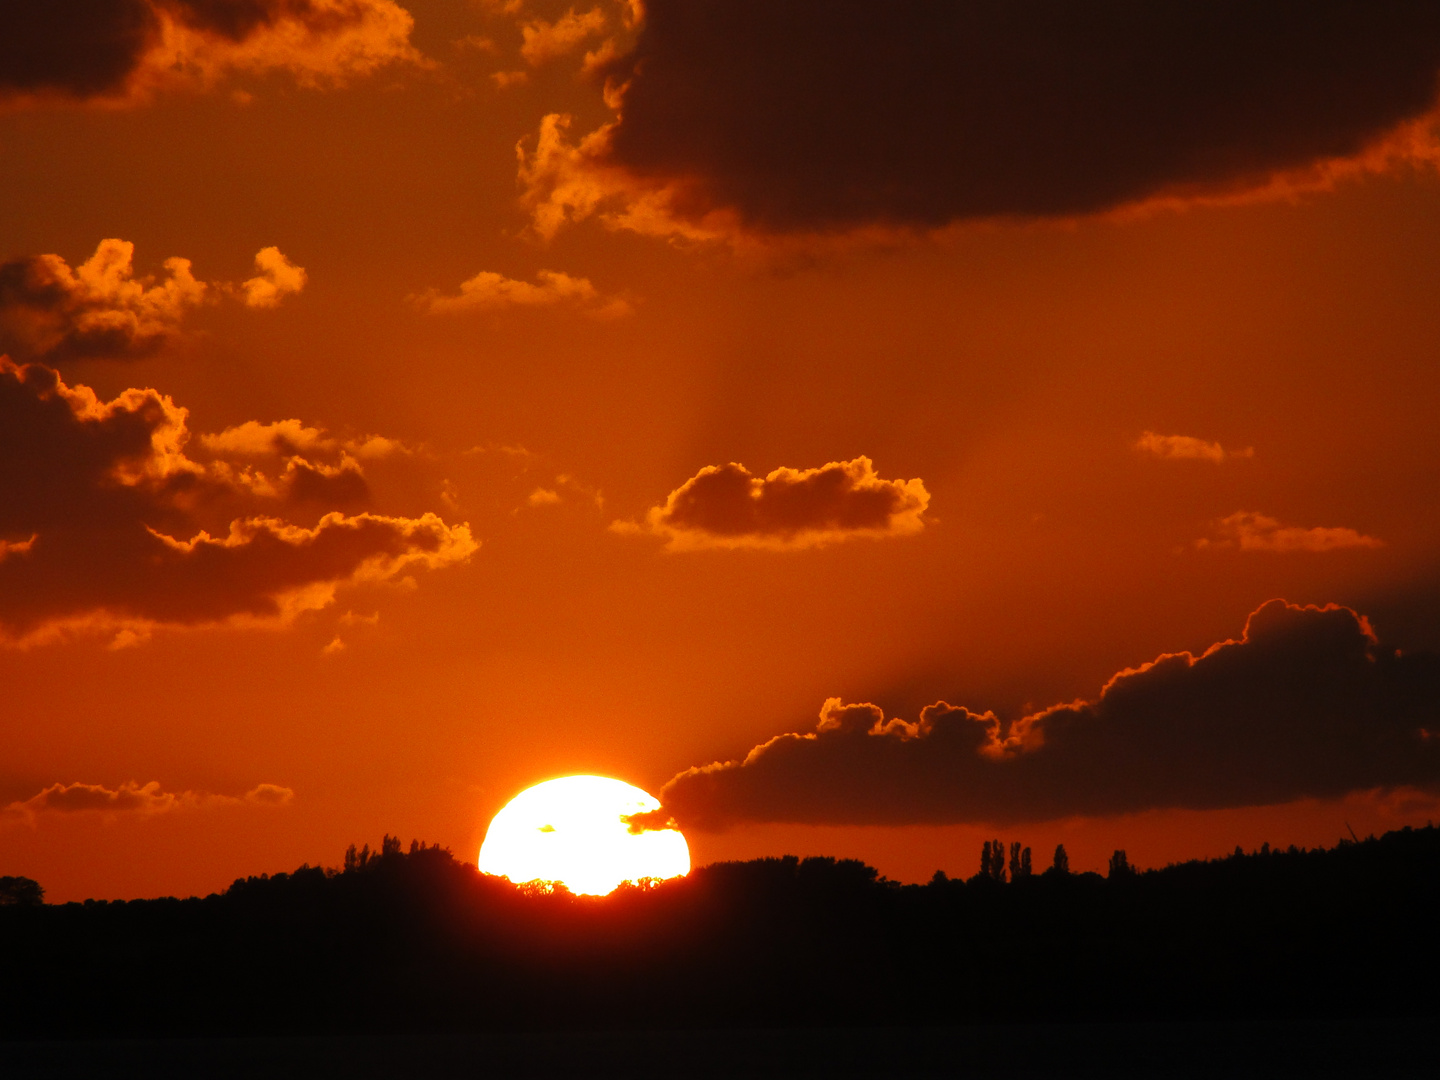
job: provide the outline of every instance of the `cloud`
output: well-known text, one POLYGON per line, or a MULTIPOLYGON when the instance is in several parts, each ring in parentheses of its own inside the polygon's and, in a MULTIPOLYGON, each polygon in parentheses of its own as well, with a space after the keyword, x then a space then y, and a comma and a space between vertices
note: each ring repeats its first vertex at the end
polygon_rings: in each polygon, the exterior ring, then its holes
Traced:
POLYGON ((28 104, 56 101, 91 101, 114 105, 141 102, 160 89, 210 86, 232 72, 287 71, 305 86, 336 85, 394 62, 424 63, 408 41, 414 19, 395 0, 47 0, 43 3, 7 4, 0 12, 0 102, 28 104))
POLYGON ((305 274, 274 247, 263 249, 255 258, 262 275, 237 286, 209 285, 194 278, 190 260, 176 257, 164 260, 165 277, 135 277, 133 243, 113 238, 102 240, 88 259, 72 269, 60 255, 42 254, 0 263, 0 350, 24 359, 60 362, 77 359, 138 359, 155 354, 178 338, 185 315, 214 296, 240 291, 248 307, 270 307, 304 287, 305 274))
POLYGON ((164 279, 135 278, 133 267, 134 244, 119 239, 102 239, 93 256, 73 269, 57 254, 38 255, 0 264, 0 349, 23 357, 58 361, 99 357, 124 359, 148 356, 162 349, 177 333, 185 313, 205 300, 208 286, 194 278, 189 259, 167 258, 164 279))
MULTIPOLYGON (((710 231, 719 228, 761 235, 841 233, 870 228, 928 230, 967 220, 1069 218, 1157 200, 1221 199, 1328 185, 1346 171, 1384 167, 1396 157, 1434 157, 1434 139, 1418 129, 1433 113, 1440 62, 1440 9, 1428 0, 1270 0, 1266 3, 1144 4, 1126 0, 931 0, 891 5, 858 0, 649 0, 632 49, 601 67, 619 118, 548 164, 569 166, 564 184, 530 194, 542 216, 584 216, 596 208, 564 200, 581 192, 622 205, 610 224, 710 231)), ((531 171, 543 190, 562 174, 531 171)))
POLYGON ((1258 513, 1241 511, 1215 522, 1215 538, 1203 538, 1196 543, 1199 548, 1237 548, 1242 551, 1281 553, 1300 552, 1322 552, 1352 548, 1376 548, 1384 546, 1383 541, 1346 527, 1318 527, 1308 528, 1282 525, 1278 520, 1258 513))
POLYGON ((436 314, 450 314, 474 311, 490 311, 513 307, 541 307, 566 306, 598 318, 612 318, 630 314, 633 308, 622 298, 601 296, 588 279, 543 269, 536 274, 536 284, 506 277, 496 272, 482 272, 462 283, 457 295, 442 295, 433 290, 416 298, 416 302, 423 310, 436 314))
POLYGON ((295 795, 293 789, 279 785, 267 783, 261 783, 246 793, 244 797, 244 801, 261 805, 280 806, 288 805, 293 802, 295 795))
POLYGON ((259 784, 240 798, 198 791, 165 792, 156 780, 142 785, 128 780, 114 790, 95 784, 55 782, 27 800, 14 802, 0 809, 0 819, 23 820, 33 824, 40 815, 89 814, 151 816, 183 809, 207 809, 221 806, 249 804, 274 807, 287 806, 294 800, 294 791, 290 788, 268 783, 259 784))
POLYGON ((254 308, 268 308, 277 306, 282 298, 302 292, 308 278, 304 268, 296 266, 276 247, 270 246, 262 249, 254 258, 258 274, 242 283, 241 289, 246 306, 254 308))
POLYGON ((153 389, 130 389, 105 402, 86 386, 68 387, 53 368, 0 358, 0 543, 0 641, 23 642, 49 639, 69 631, 114 632, 127 642, 141 640, 156 626, 194 626, 229 622, 277 624, 330 602, 338 588, 355 582, 392 580, 414 568, 439 568, 466 561, 477 547, 466 525, 450 526, 432 513, 413 518, 341 513, 335 507, 369 499, 358 462, 342 453, 334 464, 292 456, 274 477, 245 462, 190 457, 187 411, 153 389), (286 519, 304 505, 321 512, 309 527, 286 519))
POLYGON ((532 66, 538 66, 571 52, 585 41, 603 32, 608 21, 599 6, 579 14, 572 8, 557 21, 531 20, 521 26, 523 42, 520 55, 532 66))
POLYGON ((566 503, 590 506, 597 510, 604 510, 604 497, 602 492, 598 489, 587 486, 569 474, 560 474, 555 476, 553 484, 549 487, 541 486, 534 488, 526 498, 525 505, 531 508, 560 505, 566 503))
POLYGON ((930 497, 921 480, 881 480, 869 459, 863 456, 805 471, 781 466, 761 479, 737 463, 706 467, 670 494, 663 505, 650 509, 643 526, 622 522, 611 527, 622 532, 647 531, 667 538, 669 550, 694 550, 708 548, 756 548, 774 550, 794 550, 828 544, 855 537, 886 537, 921 532, 930 497))
POLYGON ((377 459, 412 452, 401 441, 382 436, 368 435, 347 439, 338 439, 322 428, 307 426, 299 418, 272 422, 247 421, 215 433, 202 434, 199 438, 205 448, 216 454, 242 457, 289 456, 306 454, 343 452, 358 459, 377 459))
POLYGON ((1344 606, 1296 606, 1276 599, 1249 616, 1243 637, 1214 645, 1202 654, 1173 653, 1113 676, 1095 699, 1056 706, 1012 721, 941 702, 923 709, 917 723, 885 718, 878 706, 827 700, 816 731, 776 736, 741 759, 688 770, 674 777, 661 792, 662 808, 643 824, 712 830, 744 822, 884 825, 958 823, 1010 824, 1168 808, 1206 809, 1271 804, 1381 788, 1440 790, 1440 655, 1399 653, 1380 645, 1366 619, 1344 606))
POLYGON ((1254 457, 1254 449, 1248 447, 1241 451, 1227 450, 1218 442, 1211 442, 1188 436, 1178 435, 1162 435, 1146 430, 1134 445, 1137 451, 1162 459, 1177 460, 1201 460, 1219 464, 1229 459, 1254 457))

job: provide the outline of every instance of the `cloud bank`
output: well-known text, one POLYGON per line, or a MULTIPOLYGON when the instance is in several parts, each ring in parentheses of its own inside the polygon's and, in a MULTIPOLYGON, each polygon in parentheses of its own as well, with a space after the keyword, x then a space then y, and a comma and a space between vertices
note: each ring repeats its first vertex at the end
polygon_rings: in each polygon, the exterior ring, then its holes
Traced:
POLYGON ((1311 552, 1315 553, 1346 549, 1367 549, 1384 547, 1383 541, 1348 527, 1303 527, 1283 525, 1279 520, 1259 513, 1241 511, 1215 522, 1213 538, 1203 538, 1196 543, 1199 548, 1234 548, 1241 551, 1278 553, 1311 552))
POLYGON ((155 354, 179 337, 185 315, 217 294, 239 292, 248 307, 272 307, 305 287, 306 275, 275 247, 265 248, 255 256, 258 275, 239 286, 205 284, 194 277, 190 260, 176 257, 165 260, 163 278, 135 276, 133 243, 113 238, 102 240, 91 257, 72 269, 60 255, 42 254, 0 263, 0 350, 25 360, 41 360, 53 363, 79 359, 138 359, 155 354))
POLYGON ((22 820, 33 824, 42 815, 100 814, 108 816, 152 816, 184 809, 204 809, 245 804, 276 807, 289 805, 294 800, 294 791, 288 787, 267 783, 259 784, 240 797, 193 791, 166 792, 156 780, 142 785, 129 780, 113 790, 96 784, 55 782, 27 800, 14 802, 0 809, 0 819, 22 820))
POLYGON ((92 101, 115 105, 141 101, 160 88, 209 86, 231 72, 289 71, 303 86, 337 84, 397 61, 420 62, 420 56, 408 42, 414 19, 395 0, 46 0, 34 3, 9 3, 0 8, 0 102, 92 101))
POLYGON ((741 759, 692 769, 675 776, 661 791, 662 808, 640 823, 655 827, 672 819, 682 828, 712 830, 747 822, 877 825, 961 823, 1009 824, 1164 808, 1208 809, 1269 804, 1401 786, 1440 791, 1440 655, 1399 653, 1381 645, 1366 620, 1348 607, 1296 606, 1276 599, 1250 615, 1242 638, 1218 643, 1198 656, 1182 651, 1116 674, 1094 700, 1058 705, 1013 721, 941 702, 923 709, 917 723, 889 719, 874 705, 826 701, 816 731, 776 736, 741 759))
POLYGON ((104 402, 88 386, 68 386, 54 369, 38 364, 20 365, 0 355, 0 641, 21 642, 49 639, 67 631, 117 631, 117 643, 130 643, 156 626, 195 626, 229 621, 282 623, 299 612, 326 606, 339 587, 357 581, 389 581, 416 568, 436 569, 465 561, 478 548, 466 525, 450 526, 432 513, 411 519, 335 510, 369 498, 360 464, 342 451, 333 461, 290 455, 273 476, 250 462, 190 457, 186 410, 153 389, 132 389, 104 402), (292 519, 307 507, 321 514, 313 525, 296 524, 292 519))
POLYGON ((1427 0, 1287 0, 1154 4, 1123 0, 918 0, 896 5, 857 0, 648 0, 632 50, 603 66, 620 117, 565 153, 530 161, 531 200, 541 218, 583 217, 608 198, 622 204, 611 224, 680 232, 829 233, 876 227, 926 230, 974 219, 1072 217, 1162 198, 1227 198, 1268 188, 1322 185, 1433 112, 1440 66, 1440 8, 1427 0))
POLYGON ((924 529, 923 516, 930 498, 921 480, 884 480, 877 475, 869 458, 862 457, 805 470, 781 467, 760 478, 738 463, 706 467, 670 494, 663 505, 650 509, 643 525, 616 523, 618 532, 646 531, 666 538, 669 550, 695 550, 707 548, 754 548, 774 550, 795 550, 828 544, 856 537, 881 537, 914 534, 924 529))

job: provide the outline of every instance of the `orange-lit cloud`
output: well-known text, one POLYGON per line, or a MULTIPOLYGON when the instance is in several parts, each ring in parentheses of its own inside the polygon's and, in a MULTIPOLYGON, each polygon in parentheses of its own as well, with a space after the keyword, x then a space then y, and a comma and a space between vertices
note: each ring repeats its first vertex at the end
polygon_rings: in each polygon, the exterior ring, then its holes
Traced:
POLYGON ((438 314, 450 314, 474 311, 489 311, 514 307, 568 307, 597 318, 615 318, 631 313, 631 306, 623 298, 602 296, 588 279, 550 270, 540 270, 536 276, 536 284, 510 278, 495 272, 482 272, 462 283, 457 295, 443 295, 432 291, 415 298, 422 310, 438 314))
POLYGON ((1434 140, 1412 129, 1434 110, 1440 59, 1440 10, 1426 0, 1360 5, 1343 0, 1280 0, 1264 4, 1136 4, 1127 0, 1091 0, 1080 18, 1069 0, 927 0, 895 6, 848 0, 648 0, 632 50, 600 67, 619 118, 557 154, 543 145, 522 171, 540 233, 609 205, 611 225, 677 233, 830 234, 874 227, 927 230, 973 219, 1073 217, 1164 199, 1206 199, 1330 184, 1346 162, 1384 166, 1376 148, 1396 138, 1396 154, 1434 159, 1434 140))
POLYGON ((106 402, 85 386, 68 387, 52 368, 0 358, 0 537, 7 545, 0 559, 0 641, 40 641, 68 631, 117 633, 116 645, 132 643, 157 626, 189 626, 231 622, 282 623, 301 611, 324 607, 345 583, 392 580, 414 568, 440 568, 467 560, 477 547, 466 525, 450 526, 431 513, 414 518, 334 512, 334 508, 369 498, 358 462, 343 453, 334 465, 293 456, 275 477, 223 458, 202 462, 188 455, 187 411, 154 390, 131 389, 106 402), (304 506, 321 515, 308 527, 286 519, 304 506))
POLYGON ((253 308, 267 308, 276 306, 284 297, 296 294, 302 291, 307 281, 305 268, 294 265, 277 247, 271 246, 262 249, 255 257, 257 275, 243 282, 240 288, 246 305, 253 308))
POLYGON ((1347 527, 1302 527, 1282 525, 1278 520, 1259 513, 1240 511, 1215 523, 1215 537, 1197 540, 1197 546, 1203 548, 1231 547, 1244 551, 1280 553, 1301 552, 1324 552, 1342 549, 1383 547, 1383 541, 1347 527))
POLYGON ((359 459, 377 459, 410 452, 400 441, 377 435, 367 435, 356 438, 340 439, 321 428, 306 425, 298 418, 266 423, 250 420, 217 433, 200 435, 200 441, 205 448, 218 455, 242 457, 278 456, 287 458, 295 455, 344 453, 359 459))
POLYGON ((646 531, 667 538, 667 549, 744 548, 795 550, 824 545, 856 537, 904 536, 922 531, 929 495, 921 480, 884 480, 877 475, 869 458, 862 457, 805 470, 781 467, 760 478, 738 463, 705 467, 648 512, 643 526, 620 521, 611 527, 622 532, 646 531))
POLYGON ((584 12, 578 12, 572 8, 557 20, 551 22, 539 19, 528 21, 521 26, 522 38, 521 55, 531 66, 538 66, 569 53, 591 38, 603 33, 607 22, 604 12, 598 6, 584 12))
POLYGON ((128 780, 113 790, 97 784, 73 783, 54 783, 27 800, 14 802, 0 809, 0 819, 23 820, 33 824, 42 815, 86 814, 151 816, 183 809, 204 809, 230 805, 287 806, 294 800, 294 791, 288 787, 267 783, 259 784, 240 797, 193 791, 166 792, 156 780, 142 785, 128 780))
POLYGON ((1365 619, 1343 606, 1301 607, 1276 600, 1252 613, 1240 640, 1220 642, 1199 656, 1177 652, 1112 677, 1095 700, 1059 705, 1007 723, 991 712, 978 713, 942 702, 923 709, 917 723, 889 720, 876 705, 827 701, 815 732, 778 735, 739 760, 690 769, 666 784, 654 825, 672 818, 683 828, 715 829, 746 821, 825 824, 1019 823, 1167 808, 1198 809, 1263 805, 1384 788, 1440 789, 1440 655, 1402 654, 1381 645, 1365 619))
POLYGON ((1173 460, 1192 460, 1207 461, 1218 464, 1234 458, 1250 458, 1254 456, 1253 448, 1248 447, 1243 450, 1227 450, 1219 443, 1181 435, 1163 435, 1147 430, 1134 444, 1136 450, 1157 458, 1173 460))
POLYGON ((194 278, 189 259, 167 258, 164 279, 135 278, 133 266, 134 244, 116 239, 105 239, 89 259, 72 269, 60 255, 46 254, 0 264, 0 349, 25 358, 60 360, 83 358, 133 358, 154 354, 177 334, 185 313, 205 300, 208 286, 194 278))
POLYGON ((123 104, 141 100, 160 89, 209 86, 232 72, 287 71, 304 86, 335 85, 393 62, 423 62, 408 41, 414 19, 395 0, 48 0, 44 3, 6 5, 0 15, 0 100, 24 103, 71 100, 123 104))
POLYGON ((190 260, 176 257, 164 260, 165 277, 135 276, 133 243, 113 238, 102 240, 91 258, 73 268, 59 255, 43 254, 0 264, 0 350, 18 357, 58 362, 74 359, 132 359, 153 355, 179 336, 185 315, 214 295, 239 291, 248 307, 271 307, 304 287, 306 271, 293 265, 276 247, 264 248, 255 258, 260 274, 239 286, 209 285, 194 278, 190 260))

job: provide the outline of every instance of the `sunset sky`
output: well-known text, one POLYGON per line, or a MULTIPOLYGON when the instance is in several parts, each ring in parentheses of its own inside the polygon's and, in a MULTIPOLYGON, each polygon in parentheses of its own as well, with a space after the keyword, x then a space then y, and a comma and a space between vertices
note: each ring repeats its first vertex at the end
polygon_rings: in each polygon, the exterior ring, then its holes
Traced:
POLYGON ((1318 845, 1440 817, 1440 12, 1429 0, 1282 0, 1143 5, 1129 0, 628 0, 54 0, 0 7, 0 387, 0 873, 33 876, 54 900, 214 892, 238 876, 339 862, 346 845, 398 833, 475 856, 491 815, 527 785, 575 772, 614 776, 658 794, 699 862, 787 853, 855 856, 904 881, 975 873, 983 839, 1024 840, 1043 866, 1062 841, 1075 869, 1100 869, 1115 847, 1141 867, 1270 844, 1318 845))

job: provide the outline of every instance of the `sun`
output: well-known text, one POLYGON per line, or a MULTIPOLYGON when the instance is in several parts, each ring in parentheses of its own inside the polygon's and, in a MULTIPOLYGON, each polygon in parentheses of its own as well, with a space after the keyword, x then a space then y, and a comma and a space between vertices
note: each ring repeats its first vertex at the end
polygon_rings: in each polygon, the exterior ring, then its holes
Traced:
POLYGON ((561 882, 574 894, 602 895, 613 891, 620 883, 648 878, 670 878, 690 872, 689 848, 682 834, 674 828, 631 833, 624 817, 659 808, 659 800, 637 787, 615 779, 591 775, 576 775, 546 781, 531 787, 515 797, 492 818, 477 860, 481 872, 506 877, 517 884, 534 881, 561 882))

